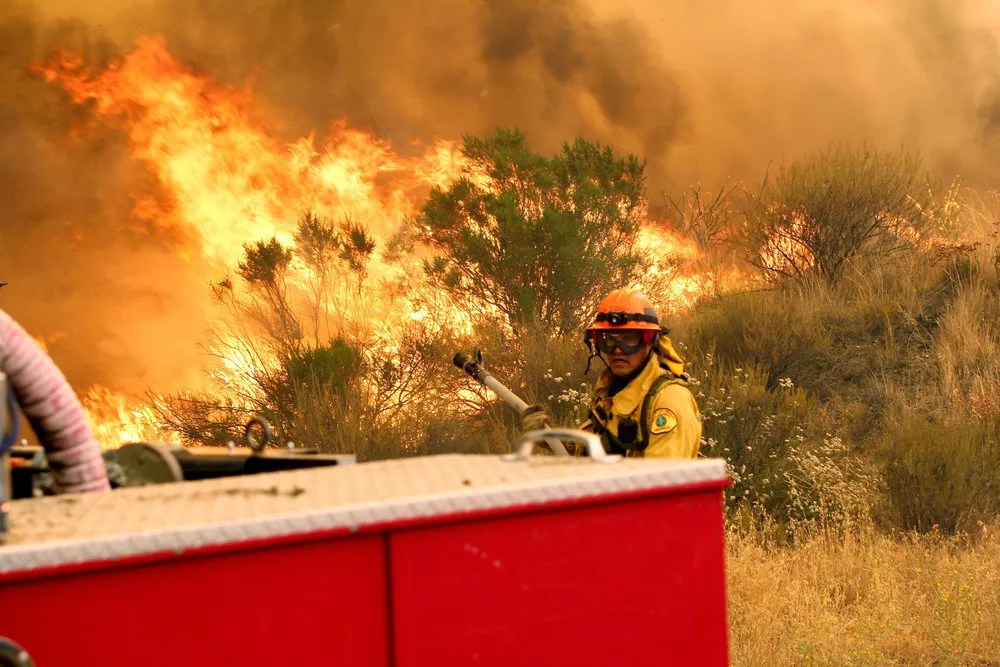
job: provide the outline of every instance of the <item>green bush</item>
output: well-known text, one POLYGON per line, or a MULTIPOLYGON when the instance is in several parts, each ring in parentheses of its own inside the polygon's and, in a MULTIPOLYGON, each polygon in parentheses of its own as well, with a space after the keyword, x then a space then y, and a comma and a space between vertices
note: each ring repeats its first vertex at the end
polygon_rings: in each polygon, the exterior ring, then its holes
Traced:
POLYGON ((618 157, 612 148, 580 139, 564 145, 561 152, 550 159, 531 151, 521 131, 501 129, 487 140, 466 136, 462 151, 470 166, 468 174, 445 190, 434 188, 415 222, 416 238, 440 254, 424 263, 427 275, 459 303, 484 305, 484 312, 498 312, 521 334, 534 324, 560 334, 572 333, 610 290, 624 286, 641 274, 648 263, 638 248, 639 232, 646 213, 644 165, 634 156, 618 157))
POLYGON ((887 425, 883 441, 884 476, 893 507, 903 528, 923 532, 931 531, 936 527, 949 533, 974 531, 983 523, 995 518, 1000 512, 1000 418, 994 415, 978 418, 960 413, 947 413, 941 416, 912 414, 895 417, 887 425))
POLYGON ((362 351, 339 336, 319 347, 298 351, 287 360, 285 370, 285 381, 292 385, 311 383, 327 389, 334 395, 343 393, 362 371, 362 351))

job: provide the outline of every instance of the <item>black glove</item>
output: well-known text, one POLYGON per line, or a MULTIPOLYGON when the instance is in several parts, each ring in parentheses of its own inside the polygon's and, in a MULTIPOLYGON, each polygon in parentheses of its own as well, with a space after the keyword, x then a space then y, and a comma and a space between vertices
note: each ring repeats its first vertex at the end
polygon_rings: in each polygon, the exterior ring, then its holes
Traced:
POLYGON ((552 420, 541 405, 535 404, 527 407, 520 415, 520 420, 522 432, 541 430, 552 426, 552 420))

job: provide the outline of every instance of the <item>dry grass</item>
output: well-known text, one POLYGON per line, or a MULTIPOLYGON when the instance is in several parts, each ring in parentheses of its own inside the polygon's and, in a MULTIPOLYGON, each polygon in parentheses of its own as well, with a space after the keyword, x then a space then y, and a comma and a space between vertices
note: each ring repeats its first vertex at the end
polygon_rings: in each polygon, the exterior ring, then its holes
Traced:
MULTIPOLYGON (((740 512, 731 515, 728 556, 732 663, 739 665, 1000 665, 1000 528, 996 468, 999 443, 995 429, 1000 409, 1000 278, 1000 194, 978 199, 971 196, 953 222, 946 244, 887 263, 849 265, 835 284, 804 280, 770 291, 725 299, 700 312, 681 330, 694 350, 714 352, 716 365, 732 370, 757 365, 765 370, 767 391, 781 393, 781 377, 821 399, 808 420, 832 431, 857 457, 876 468, 881 500, 872 499, 864 527, 834 532, 824 531, 824 520, 799 527, 781 507, 769 507, 763 528, 740 512), (921 530, 922 534, 896 532, 900 527, 921 530)), ((757 442, 731 429, 723 434, 711 419, 705 431, 725 442, 724 456, 757 442)), ((784 476, 794 460, 780 455, 777 468, 784 476)), ((727 395, 739 387, 731 378, 724 385, 727 395)))
POLYGON ((728 556, 731 662, 737 665, 1000 665, 1000 524, 995 524, 974 543, 935 535, 892 537, 868 528, 847 537, 820 536, 802 541, 794 547, 770 547, 760 535, 730 534, 728 556))
POLYGON ((963 286, 941 318, 937 342, 937 352, 942 392, 947 395, 962 395, 970 400, 973 406, 985 411, 1000 409, 1000 391, 996 382, 1000 377, 1000 304, 996 285, 982 280, 974 280, 963 286))

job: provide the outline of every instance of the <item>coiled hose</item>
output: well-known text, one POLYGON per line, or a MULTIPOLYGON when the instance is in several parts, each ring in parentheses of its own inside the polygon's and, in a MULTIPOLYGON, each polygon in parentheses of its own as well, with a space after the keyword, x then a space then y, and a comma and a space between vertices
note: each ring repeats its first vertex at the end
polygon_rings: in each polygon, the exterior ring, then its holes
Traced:
POLYGON ((59 493, 71 493, 107 490, 110 486, 100 447, 86 419, 82 405, 64 375, 33 338, 5 312, 0 309, 0 367, 7 374, 10 387, 45 451, 55 485, 59 493))

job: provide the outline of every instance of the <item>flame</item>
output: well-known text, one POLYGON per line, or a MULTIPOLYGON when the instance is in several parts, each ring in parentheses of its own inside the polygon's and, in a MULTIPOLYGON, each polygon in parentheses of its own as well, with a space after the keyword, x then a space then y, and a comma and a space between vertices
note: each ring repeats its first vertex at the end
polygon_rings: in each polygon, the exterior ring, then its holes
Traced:
POLYGON ((81 393, 80 398, 86 416, 96 438, 103 448, 116 448, 126 443, 144 441, 154 442, 163 441, 168 437, 160 430, 157 414, 153 407, 141 403, 101 385, 94 385, 81 393))
MULTIPOLYGON (((340 121, 334 123, 329 136, 319 150, 312 135, 284 146, 270 136, 264 123, 254 118, 250 90, 219 86, 193 74, 173 59, 162 40, 143 37, 123 61, 93 75, 80 60, 63 56, 52 64, 35 68, 47 81, 60 83, 75 103, 93 102, 96 113, 125 121, 136 157, 149 163, 172 198, 171 222, 198 235, 205 256, 221 266, 231 266, 239 257, 243 243, 275 236, 287 245, 304 210, 336 219, 348 215, 363 221, 380 234, 390 235, 413 210, 416 194, 432 185, 444 185, 461 173, 465 163, 453 141, 440 140, 422 154, 406 158, 396 154, 391 145, 340 121)), ((144 218, 160 214, 154 202, 144 199, 137 203, 136 214, 144 218)))
POLYGON ((714 272, 693 268, 703 253, 694 240, 678 234, 661 222, 647 221, 640 230, 639 247, 646 252, 653 262, 642 283, 634 285, 640 288, 669 312, 678 312, 691 309, 699 300, 716 286, 718 279, 714 272))
MULTIPOLYGON (((473 171, 454 141, 439 139, 426 147, 414 141, 403 155, 392 144, 337 120, 321 142, 312 135, 283 144, 264 120, 249 87, 222 86, 189 70, 171 56, 162 39, 144 38, 122 60, 94 73, 81 60, 64 55, 34 69, 50 82, 59 84, 75 104, 89 103, 96 114, 123 124, 136 157, 149 165, 162 187, 157 197, 137 193, 132 214, 136 221, 158 228, 180 229, 197 243, 180 251, 188 262, 194 252, 222 272, 242 259, 244 245, 273 237, 286 246, 293 245, 295 231, 305 211, 336 221, 348 218, 363 224, 381 241, 389 239, 414 212, 431 187, 445 187, 462 175, 484 185, 484 176, 473 171)), ((365 294, 342 281, 333 287, 323 315, 338 318, 325 332, 350 326, 368 327, 364 333, 390 355, 398 346, 393 332, 401 326, 421 327, 427 340, 442 326, 471 330, 470 319, 443 294, 413 283, 418 258, 390 260, 376 251, 369 262, 368 277, 404 283, 402 291, 388 296, 365 294)), ((667 286, 663 300, 679 308, 692 306, 715 282, 716 276, 684 268, 701 256, 696 243, 650 221, 642 229, 641 243, 656 259, 646 281, 667 286)), ((155 411, 103 387, 91 387, 83 396, 88 415, 103 443, 112 446, 132 440, 157 438, 155 411)), ((209 375, 212 383, 232 398, 250 403, 259 390, 253 381, 261 368, 273 368, 278 359, 262 345, 234 336, 221 336, 211 349, 221 362, 209 375)), ((292 263, 285 277, 301 297, 318 277, 300 263, 292 263)), ((291 308, 302 305, 290 295, 291 308)))
MULTIPOLYGON (((273 138, 264 122, 254 117, 254 103, 249 88, 222 87, 187 70, 170 55, 162 39, 144 38, 123 60, 95 73, 88 71, 82 60, 62 55, 49 64, 35 68, 47 81, 60 84, 76 104, 91 103, 96 114, 121 121, 127 129, 135 157, 149 164, 161 183, 166 201, 146 195, 137 197, 133 211, 135 219, 161 226, 182 228, 198 241, 203 257, 222 271, 231 267, 242 257, 243 245, 272 237, 289 247, 304 211, 336 221, 348 218, 359 221, 383 239, 390 237, 415 210, 415 204, 431 186, 444 186, 464 172, 467 165, 454 141, 440 139, 424 150, 414 141, 415 155, 397 155, 390 143, 348 126, 345 120, 336 121, 320 147, 312 135, 284 145, 273 138)), ((436 297, 411 293, 407 304, 385 302, 382 309, 345 296, 326 308, 352 319, 383 322, 383 331, 392 328, 394 313, 400 319, 426 311, 421 303, 436 297)), ((251 392, 246 380, 257 366, 270 364, 274 359, 248 359, 247 351, 224 343, 212 351, 222 357, 222 368, 212 378, 225 387, 251 392)), ((388 267, 376 253, 367 271, 375 278, 405 275, 409 267, 388 267)), ((297 262, 286 275, 291 286, 305 291, 310 279, 309 270, 297 262)))

